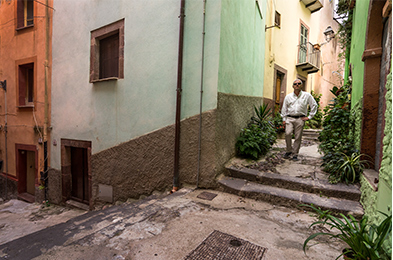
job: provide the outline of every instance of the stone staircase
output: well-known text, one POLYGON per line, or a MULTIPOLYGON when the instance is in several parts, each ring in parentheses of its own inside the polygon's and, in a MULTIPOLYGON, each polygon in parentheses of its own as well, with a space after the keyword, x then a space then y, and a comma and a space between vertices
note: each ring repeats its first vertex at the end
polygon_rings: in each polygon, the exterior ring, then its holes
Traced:
POLYGON ((359 202, 361 194, 358 185, 334 184, 330 184, 327 180, 317 179, 300 178, 293 176, 262 172, 252 169, 240 167, 228 166, 224 174, 218 177, 218 182, 223 191, 245 197, 269 202, 273 204, 291 207, 297 207, 301 204, 312 204, 323 209, 327 209, 335 213, 350 214, 359 219, 364 213, 362 206, 359 202))
POLYGON ((322 131, 319 129, 305 129, 303 130, 303 134, 302 136, 303 140, 311 140, 318 141, 319 133, 322 131))

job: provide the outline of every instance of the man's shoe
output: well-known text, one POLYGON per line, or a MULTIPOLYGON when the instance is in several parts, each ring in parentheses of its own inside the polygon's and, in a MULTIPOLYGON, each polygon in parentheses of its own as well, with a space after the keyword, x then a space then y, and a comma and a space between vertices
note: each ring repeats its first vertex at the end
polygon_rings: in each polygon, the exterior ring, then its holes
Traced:
POLYGON ((294 161, 298 161, 299 160, 297 156, 293 156, 292 159, 294 161))
POLYGON ((283 158, 285 159, 289 159, 291 152, 288 152, 284 154, 283 158))

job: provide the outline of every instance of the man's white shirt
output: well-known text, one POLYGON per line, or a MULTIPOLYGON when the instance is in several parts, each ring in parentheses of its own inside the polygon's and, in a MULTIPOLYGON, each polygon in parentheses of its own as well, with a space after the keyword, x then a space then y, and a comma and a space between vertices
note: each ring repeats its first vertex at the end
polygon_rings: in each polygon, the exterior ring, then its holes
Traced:
POLYGON ((308 110, 307 112, 308 108, 307 105, 310 105, 310 113, 307 118, 311 119, 316 114, 318 105, 310 93, 301 91, 297 97, 294 92, 286 96, 284 100, 283 105, 281 112, 281 114, 283 121, 286 121, 288 115, 295 116, 300 116, 302 115, 307 116, 308 110))

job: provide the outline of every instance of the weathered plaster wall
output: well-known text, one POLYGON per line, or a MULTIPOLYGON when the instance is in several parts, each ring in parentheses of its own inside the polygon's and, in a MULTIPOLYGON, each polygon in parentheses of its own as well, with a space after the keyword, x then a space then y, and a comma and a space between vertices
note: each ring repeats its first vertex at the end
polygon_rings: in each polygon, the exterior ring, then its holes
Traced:
MULTIPOLYGON (((220 48, 218 91, 224 93, 252 96, 263 96, 263 86, 264 68, 263 63, 264 59, 265 37, 265 21, 262 13, 262 19, 258 7, 255 0, 234 1, 230 0, 222 0, 221 23, 220 48)), ((264 11, 265 1, 259 1, 264 11)))
MULTIPOLYGON (((44 123, 45 95, 45 62, 46 58, 45 49, 46 34, 45 25, 45 11, 46 7, 40 3, 34 2, 34 25, 21 29, 17 29, 17 1, 1 1, 0 6, 0 33, 1 37, 0 42, 0 81, 7 80, 7 86, 6 97, 7 107, 5 104, 5 93, 2 89, 0 92, 0 104, 1 108, 0 119, 0 123, 3 127, 0 133, 0 159, 4 161, 2 171, 5 172, 8 167, 7 175, 14 178, 18 177, 16 166, 16 144, 21 144, 35 146, 37 158, 35 184, 38 188, 40 175, 39 172, 43 170, 44 159, 43 146, 38 140, 43 137, 41 127, 41 134, 34 130, 35 126, 43 127, 44 123), (28 63, 34 63, 34 101, 31 107, 19 107, 19 85, 18 66, 28 63), (6 119, 4 118, 7 110, 7 149, 8 157, 6 163, 6 158, 5 131, 3 131, 6 119)), ((51 52, 49 43, 49 64, 48 74, 49 72, 48 91, 50 91, 51 52)), ((52 0, 49 0, 49 6, 52 6, 52 0)), ((48 14, 52 15, 52 10, 50 9, 48 14)), ((48 101, 50 110, 50 95, 48 101)), ((50 136, 50 132, 48 132, 48 139, 50 136)), ((51 34, 51 24, 49 28, 51 34)))
POLYGON ((236 140, 242 128, 246 127, 250 119, 254 114, 254 105, 259 107, 262 103, 262 98, 246 96, 235 95, 223 93, 218 93, 218 102, 216 130, 216 143, 217 151, 216 155, 217 159, 217 173, 220 173, 223 169, 224 164, 235 155, 235 146, 236 140))
MULTIPOLYGON (((172 125, 147 134, 95 154, 92 157, 92 179, 93 185, 92 189, 93 201, 98 200, 98 185, 103 184, 108 185, 113 187, 113 200, 127 200, 127 198, 139 198, 140 195, 148 195, 157 190, 163 191, 172 187, 174 156, 174 125, 172 125)), ((180 158, 179 177, 181 184, 196 184, 198 161, 198 144, 199 116, 195 116, 181 121, 181 127, 182 137, 180 143, 180 158)), ((201 146, 202 148, 200 165, 201 169, 199 180, 200 187, 210 188, 215 186, 214 178, 215 176, 215 145, 214 141, 215 133, 215 110, 203 113, 202 118, 203 137, 201 146)))
MULTIPOLYGON (((92 141, 92 153, 94 154, 152 131, 173 124, 175 116, 178 38, 180 2, 176 0, 154 1, 102 1, 94 2, 86 0, 80 1, 55 1, 55 12, 53 22, 54 29, 53 38, 53 63, 57 65, 53 69, 53 86, 52 97, 54 104, 52 112, 53 140, 60 144, 60 138, 76 139, 92 141), (125 18, 124 79, 94 83, 89 83, 90 51, 90 31, 125 18), (87 14, 84 10, 90 10, 87 14)), ((51 166, 56 169, 60 169, 60 146, 53 146, 51 166)))
MULTIPOLYGON (((367 20, 369 5, 369 0, 362 1, 357 1, 355 7, 353 11, 353 25, 351 42, 351 46, 349 63, 351 64, 352 74, 352 92, 351 101, 353 107, 363 96, 364 69, 364 64, 362 60, 362 56, 365 49, 365 40, 366 34, 367 20)), ((345 76, 348 77, 348 74, 345 76)))
POLYGON ((352 126, 351 133, 353 138, 355 142, 356 150, 357 148, 360 152, 361 129, 362 121, 362 113, 363 101, 361 98, 351 109, 351 115, 354 125, 352 126))
POLYGON ((379 172, 379 176, 378 191, 374 191, 368 181, 363 176, 361 179, 361 188, 362 194, 361 201, 365 211, 365 215, 367 215, 372 223, 379 223, 383 218, 379 211, 383 212, 390 215, 392 211, 392 80, 392 73, 390 73, 388 77, 388 82, 386 85, 387 92, 385 96, 386 100, 385 123, 385 136, 383 140, 383 154, 382 163, 379 172))

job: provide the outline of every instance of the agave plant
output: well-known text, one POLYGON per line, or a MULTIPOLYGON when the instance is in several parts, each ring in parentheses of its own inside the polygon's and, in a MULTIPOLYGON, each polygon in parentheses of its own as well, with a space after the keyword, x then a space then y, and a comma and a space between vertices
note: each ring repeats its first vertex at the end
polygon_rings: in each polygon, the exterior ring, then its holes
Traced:
POLYGON ((339 166, 338 170, 339 178, 342 182, 351 183, 353 183, 358 180, 358 179, 364 168, 368 165, 369 161, 367 160, 361 160, 362 157, 366 157, 367 155, 355 153, 353 153, 349 156, 343 153, 340 153, 344 156, 339 160, 339 166))
POLYGON ((254 111, 255 109, 256 116, 253 116, 251 119, 253 122, 261 127, 263 127, 266 122, 268 122, 269 116, 270 118, 272 113, 270 107, 269 109, 267 104, 264 104, 258 107, 254 106, 254 111))
POLYGON ((368 223, 368 218, 365 214, 358 222, 352 215, 345 216, 344 214, 339 214, 340 217, 333 216, 329 211, 324 211, 311 205, 303 205, 302 206, 308 207, 314 210, 319 215, 318 220, 310 225, 310 227, 321 224, 328 226, 330 230, 335 230, 335 232, 321 232, 312 234, 304 241, 303 248, 305 253, 308 242, 320 235, 326 235, 340 240, 347 244, 348 248, 343 251, 336 259, 336 260, 343 255, 349 253, 352 255, 351 259, 358 260, 370 260, 391 259, 391 252, 385 248, 384 243, 391 234, 392 228, 392 215, 389 216, 381 212, 386 218, 378 225, 368 223))

